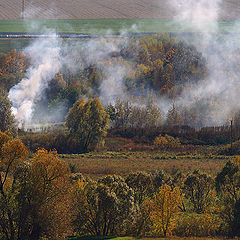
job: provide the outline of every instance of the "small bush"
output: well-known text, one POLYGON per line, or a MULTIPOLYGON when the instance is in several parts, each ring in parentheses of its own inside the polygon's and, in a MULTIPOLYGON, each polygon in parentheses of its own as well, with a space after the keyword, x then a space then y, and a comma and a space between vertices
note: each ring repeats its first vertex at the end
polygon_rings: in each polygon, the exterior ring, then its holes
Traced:
POLYGON ((180 147, 181 143, 179 139, 180 138, 175 138, 166 134, 163 138, 163 136, 159 136, 155 138, 154 142, 154 146, 157 148, 159 148, 163 150, 172 149, 179 147, 180 147))

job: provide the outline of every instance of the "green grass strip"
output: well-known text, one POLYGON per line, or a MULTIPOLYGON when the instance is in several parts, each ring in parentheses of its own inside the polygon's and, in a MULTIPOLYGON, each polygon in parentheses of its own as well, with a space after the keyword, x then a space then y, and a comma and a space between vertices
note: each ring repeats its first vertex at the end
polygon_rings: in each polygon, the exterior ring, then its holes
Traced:
MULTIPOLYGON (((129 32, 133 33, 138 32, 182 32, 186 31, 191 32, 197 32, 197 29, 190 29, 186 28, 187 24, 182 23, 181 25, 176 21, 168 19, 65 19, 43 20, 37 19, 39 20, 0 20, 0 32, 46 32, 46 31, 53 32, 77 33, 94 34, 119 33, 129 32)), ((239 32, 235 21, 219 21, 218 23, 220 32, 239 32)), ((212 31, 207 27, 211 26, 212 22, 202 22, 203 26, 206 26, 206 31, 212 31)))

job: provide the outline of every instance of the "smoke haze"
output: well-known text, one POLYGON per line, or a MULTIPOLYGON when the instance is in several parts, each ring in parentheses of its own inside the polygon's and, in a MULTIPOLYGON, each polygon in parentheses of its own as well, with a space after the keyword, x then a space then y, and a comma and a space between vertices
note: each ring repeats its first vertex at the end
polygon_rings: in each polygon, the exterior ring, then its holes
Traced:
MULTIPOLYGON (((26 77, 21 82, 10 89, 9 94, 9 99, 11 100, 13 112, 19 124, 19 127, 26 125, 31 125, 38 122, 37 118, 33 120, 34 111, 38 102, 43 99, 50 82, 63 67, 73 73, 86 69, 90 66, 94 66, 102 72, 104 78, 99 88, 100 96, 101 101, 106 104, 123 97, 124 93, 124 86, 123 79, 127 73, 125 68, 117 59, 113 61, 111 59, 111 54, 114 52, 120 52, 119 45, 120 41, 123 47, 125 40, 118 40, 114 41, 105 39, 96 39, 84 41, 84 44, 70 45, 63 43, 61 39, 55 34, 51 34, 52 30, 47 29, 46 32, 52 37, 36 39, 30 46, 24 49, 24 53, 30 58, 30 66, 27 70, 26 77)), ((64 110, 58 109, 52 119, 64 119, 64 116, 59 116, 59 114, 65 115, 67 113, 64 110)), ((49 106, 45 106, 45 110, 41 109, 43 116, 49 106)), ((64 108, 64 103, 59 103, 61 104, 57 107, 64 108)), ((31 30, 35 27, 30 25, 31 30)))
MULTIPOLYGON (((175 9, 175 20, 183 32, 198 32, 191 35, 190 43, 195 45, 197 50, 207 59, 208 76, 197 83, 186 86, 181 95, 175 99, 176 105, 180 108, 192 108, 197 110, 202 119, 202 126, 225 124, 235 111, 240 108, 240 101, 238 100, 240 85, 239 77, 240 75, 240 60, 235 53, 239 48, 240 44, 239 35, 232 33, 220 33, 218 24, 220 9, 222 2, 221 0, 200 0, 196 2, 195 0, 168 0, 169 8, 175 9)), ((116 40, 108 39, 94 39, 86 41, 82 44, 70 45, 63 43, 57 35, 53 34, 51 39, 40 39, 33 41, 31 45, 24 50, 25 54, 30 57, 31 66, 27 71, 26 77, 17 85, 12 88, 9 93, 9 97, 13 105, 13 111, 20 125, 21 124, 31 124, 36 103, 44 96, 45 91, 48 87, 49 83, 63 67, 73 73, 91 66, 95 66, 101 71, 103 78, 99 87, 100 99, 105 104, 113 103, 117 99, 121 99, 125 100, 129 99, 124 81, 128 73, 128 69, 122 61, 117 56, 114 60, 111 56, 113 52, 119 53, 123 47, 128 45, 128 38, 120 38, 116 40), (81 57, 84 61, 79 60, 79 54, 81 57)), ((159 97, 156 101, 165 114, 171 105, 171 100, 159 97)), ((39 29, 39 26, 32 25, 28 27, 32 29, 39 29)), ((233 28, 233 33, 239 26, 237 21, 233 28)), ((123 37, 129 30, 122 30, 123 37)), ((49 33, 54 32, 46 28, 45 32, 49 33)), ((136 29, 135 24, 132 28, 136 29)))
POLYGON ((207 60, 208 76, 197 84, 190 88, 186 87, 185 90, 177 100, 178 107, 179 106, 198 109, 200 115, 205 115, 203 125, 216 125, 225 124, 236 110, 240 108, 239 97, 240 83, 239 85, 240 70, 239 57, 235 54, 240 47, 239 35, 236 34, 237 24, 233 25, 233 33, 221 33, 218 24, 221 2, 221 0, 201 0, 197 1, 191 0, 171 0, 171 3, 169 0, 169 5, 175 9, 176 14, 175 19, 181 27, 183 32, 187 32, 189 29, 198 33, 192 38, 191 44, 195 45, 198 51, 200 51, 207 60))

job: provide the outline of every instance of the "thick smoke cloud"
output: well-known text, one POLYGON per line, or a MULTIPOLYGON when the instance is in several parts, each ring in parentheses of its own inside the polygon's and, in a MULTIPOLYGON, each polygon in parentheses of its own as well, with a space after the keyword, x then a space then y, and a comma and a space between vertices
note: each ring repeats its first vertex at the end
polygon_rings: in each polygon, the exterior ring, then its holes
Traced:
MULTIPOLYGON (((104 77, 99 88, 100 96, 101 101, 105 104, 112 102, 117 99, 122 98, 124 93, 124 86, 123 79, 127 73, 125 67, 117 60, 112 61, 111 53, 120 51, 119 44, 121 41, 121 46, 128 43, 123 39, 114 41, 106 39, 94 39, 86 41, 82 44, 79 43, 74 45, 65 43, 55 34, 52 34, 51 37, 37 39, 28 47, 23 51, 30 59, 30 66, 24 79, 10 90, 9 97, 12 102, 13 108, 13 112, 20 126, 31 125, 38 122, 38 120, 33 118, 34 111, 36 107, 37 102, 43 98, 50 82, 62 68, 66 69, 73 73, 73 74, 90 66, 96 66, 102 73, 104 77)), ((67 114, 63 110, 59 109, 55 112, 58 116, 55 119, 61 118, 58 114, 67 114)), ((58 108, 65 108, 63 103, 58 106, 58 108)), ((52 30, 46 30, 47 34, 51 34, 52 30)), ((45 107, 47 110, 48 106, 45 107)))
POLYGON ((51 39, 40 39, 36 41, 30 46, 24 50, 25 54, 29 56, 31 65, 27 71, 26 78, 22 79, 20 83, 10 89, 9 96, 13 106, 13 112, 20 125, 23 124, 27 124, 31 123, 32 118, 34 109, 36 103, 42 96, 49 83, 55 75, 60 69, 61 64, 60 49, 60 41, 55 34, 51 39))

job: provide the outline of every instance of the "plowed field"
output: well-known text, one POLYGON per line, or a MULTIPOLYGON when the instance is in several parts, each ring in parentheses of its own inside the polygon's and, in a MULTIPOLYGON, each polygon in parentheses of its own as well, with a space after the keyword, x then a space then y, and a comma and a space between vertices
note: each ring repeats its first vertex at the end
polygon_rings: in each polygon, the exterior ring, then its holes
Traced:
MULTIPOLYGON (((166 0, 25 0, 25 18, 56 19, 92 19, 115 18, 126 18, 130 19, 143 18, 172 18, 174 14, 173 10, 168 5, 166 0)), ((21 19, 22 4, 22 0, 0 0, 0 19, 21 19)), ((225 20, 238 19, 240 15, 240 5, 239 0, 224 0, 221 6, 220 18, 225 20)))

